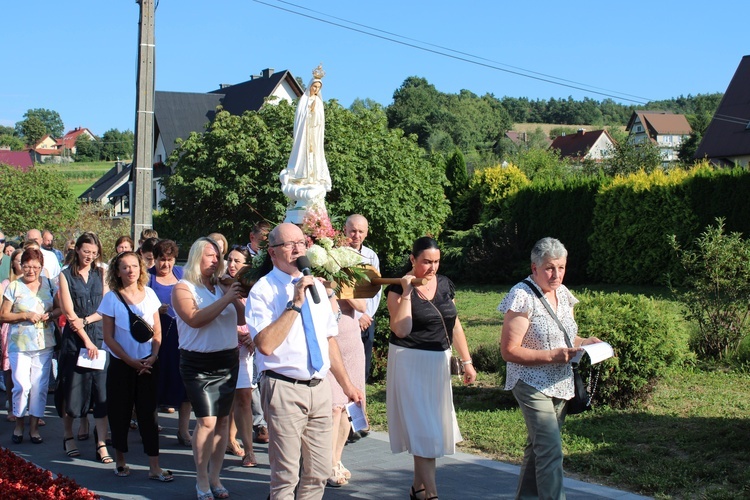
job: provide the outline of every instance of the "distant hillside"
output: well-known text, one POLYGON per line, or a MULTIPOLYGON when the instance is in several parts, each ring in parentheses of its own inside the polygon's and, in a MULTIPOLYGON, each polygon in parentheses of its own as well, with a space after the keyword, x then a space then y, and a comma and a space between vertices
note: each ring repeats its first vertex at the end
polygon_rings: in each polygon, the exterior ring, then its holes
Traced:
MULTIPOLYGON (((520 132, 532 132, 539 128, 541 128, 544 133, 549 136, 550 130, 561 127, 578 129, 582 128, 588 131, 599 130, 605 128, 609 129, 614 127, 603 127, 600 125, 576 124, 572 125, 566 125, 543 123, 515 123, 512 128, 513 131, 520 132)), ((625 131, 626 126, 619 126, 615 128, 625 131)))

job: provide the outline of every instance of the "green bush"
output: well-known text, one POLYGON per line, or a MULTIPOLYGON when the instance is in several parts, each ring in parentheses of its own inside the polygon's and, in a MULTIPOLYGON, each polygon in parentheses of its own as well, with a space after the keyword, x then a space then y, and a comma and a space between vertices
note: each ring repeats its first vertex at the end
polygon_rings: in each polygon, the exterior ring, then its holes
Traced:
MULTIPOLYGON (((694 355, 689 350, 689 325, 682 317, 679 306, 672 302, 653 299, 640 295, 583 291, 576 294, 581 301, 575 308, 580 337, 594 336, 613 345, 616 357, 600 363, 599 383, 594 401, 617 408, 631 407, 645 400, 653 390, 656 380, 670 368, 681 365, 693 359, 694 355)), ((588 373, 584 355, 583 374, 588 373)))
POLYGON ((472 178, 470 189, 478 191, 481 205, 480 221, 486 222, 496 218, 506 216, 506 211, 510 198, 522 188, 530 184, 530 182, 524 173, 517 167, 512 164, 504 167, 499 165, 477 171, 472 178))
POLYGON ((750 241, 742 239, 741 233, 724 234, 724 219, 718 218, 715 226, 709 226, 695 242, 695 249, 682 249, 673 236, 671 242, 686 272, 685 289, 676 294, 685 305, 688 312, 687 317, 698 324, 700 333, 694 345, 698 353, 714 358, 720 358, 737 353, 742 341, 750 331, 750 241))
POLYGON ((478 345, 471 354, 472 361, 474 366, 477 371, 492 373, 497 373, 504 377, 506 364, 502 358, 500 347, 498 342, 478 345))
POLYGON ((698 230, 696 215, 692 212, 684 183, 693 173, 680 170, 664 171, 658 170, 648 174, 642 171, 625 177, 617 177, 611 183, 603 185, 597 196, 593 214, 593 231, 589 239, 591 247, 590 275, 596 280, 609 283, 644 284, 663 284, 667 273, 678 273, 678 265, 667 236, 675 233, 679 242, 689 241, 698 230))

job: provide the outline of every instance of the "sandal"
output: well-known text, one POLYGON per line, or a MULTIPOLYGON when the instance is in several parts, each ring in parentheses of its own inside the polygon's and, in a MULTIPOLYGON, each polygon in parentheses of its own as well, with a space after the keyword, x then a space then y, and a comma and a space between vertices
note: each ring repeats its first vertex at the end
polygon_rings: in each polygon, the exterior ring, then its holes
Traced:
POLYGON ((201 491, 197 485, 196 483, 197 500, 215 500, 212 492, 209 488, 209 491, 205 492, 201 491))
POLYGON ((191 439, 188 433, 188 437, 183 437, 178 430, 177 435, 177 440, 179 445, 187 447, 191 447, 192 445, 191 439))
POLYGON ((68 441, 74 440, 73 436, 68 438, 64 438, 63 442, 63 446, 64 450, 65 451, 67 456, 72 458, 79 457, 80 455, 80 451, 76 448, 68 449, 66 445, 68 441))
POLYGON ((160 474, 154 475, 149 474, 149 479, 158 481, 163 482, 169 482, 173 481, 174 477, 171 471, 169 470, 162 470, 160 474))
POLYGON ((411 486, 410 495, 410 500, 422 500, 416 495, 423 492, 426 490, 424 488, 417 490, 415 490, 413 485, 411 486))
POLYGON ((236 441, 230 441, 227 445, 226 452, 233 455, 240 457, 245 457, 245 452, 241 445, 236 441))
POLYGON ((121 477, 126 477, 130 475, 130 470, 128 466, 117 466, 114 472, 116 476, 121 477))
POLYGON ((253 451, 248 453, 246 453, 242 460, 242 467, 246 467, 248 468, 258 466, 257 461, 253 451))
POLYGON ((350 471, 343 465, 341 461, 340 460, 334 468, 335 469, 343 475, 347 480, 351 479, 352 475, 350 471))
POLYGON ((104 455, 101 454, 100 449, 104 448, 106 449, 107 444, 102 444, 97 447, 96 452, 97 457, 101 463, 105 464, 109 464, 113 462, 114 461, 112 457, 108 454, 104 455))
POLYGON ((136 419, 131 419, 130 424, 130 429, 134 430, 138 429, 138 424, 136 419))
POLYGON ((215 499, 226 499, 230 497, 229 491, 225 488, 223 486, 219 486, 215 487, 211 486, 210 489, 212 494, 215 499))
POLYGON ((344 477, 342 473, 336 469, 333 470, 333 475, 327 479, 327 485, 333 487, 337 488, 348 484, 348 480, 344 477))

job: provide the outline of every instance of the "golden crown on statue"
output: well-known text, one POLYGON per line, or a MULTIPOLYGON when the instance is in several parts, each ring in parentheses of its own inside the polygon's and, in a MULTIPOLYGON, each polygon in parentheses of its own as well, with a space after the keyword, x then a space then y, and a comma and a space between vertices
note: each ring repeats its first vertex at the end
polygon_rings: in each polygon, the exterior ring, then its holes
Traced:
POLYGON ((321 79, 325 76, 325 72, 322 67, 322 63, 312 70, 312 74, 315 79, 321 79))

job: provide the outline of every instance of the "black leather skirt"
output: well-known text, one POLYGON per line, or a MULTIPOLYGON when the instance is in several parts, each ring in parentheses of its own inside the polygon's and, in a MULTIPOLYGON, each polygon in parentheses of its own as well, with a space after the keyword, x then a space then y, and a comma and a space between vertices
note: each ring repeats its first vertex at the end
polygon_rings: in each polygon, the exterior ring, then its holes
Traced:
POLYGON ((196 417, 202 417, 215 416, 220 417, 229 415, 233 400, 237 382, 239 366, 239 350, 236 348, 228 350, 208 353, 180 350, 180 373, 196 417))

